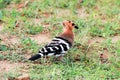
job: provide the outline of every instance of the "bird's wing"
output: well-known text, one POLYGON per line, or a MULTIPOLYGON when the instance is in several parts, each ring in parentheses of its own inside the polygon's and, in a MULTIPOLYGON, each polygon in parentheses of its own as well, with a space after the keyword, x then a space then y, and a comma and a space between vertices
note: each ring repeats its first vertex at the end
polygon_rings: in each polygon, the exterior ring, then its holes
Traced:
POLYGON ((48 44, 41 49, 39 53, 43 53, 43 55, 57 55, 65 53, 65 52, 71 48, 71 44, 65 40, 59 37, 55 37, 52 41, 52 42, 48 44))

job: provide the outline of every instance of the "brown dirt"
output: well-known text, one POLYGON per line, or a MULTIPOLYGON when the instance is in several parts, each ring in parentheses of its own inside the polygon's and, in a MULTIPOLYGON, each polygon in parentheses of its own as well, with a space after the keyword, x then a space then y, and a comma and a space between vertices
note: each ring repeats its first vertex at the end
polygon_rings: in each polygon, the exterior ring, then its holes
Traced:
POLYGON ((42 19, 32 19, 35 24, 41 25, 42 19))
POLYGON ((115 42, 120 41, 120 36, 113 36, 115 37, 111 37, 112 41, 112 43, 117 43, 115 42))
MULTIPOLYGON (((30 64, 33 65, 30 63, 24 63, 20 62, 12 63, 9 61, 3 60, 5 61, 0 61, 0 80, 4 80, 4 75, 3 77, 4 73, 8 73, 9 71, 12 72, 10 71, 17 73, 18 75, 18 73, 21 74, 23 75, 19 75, 21 76, 15 78, 15 80, 30 80, 30 78, 28 74, 28 69, 30 64), (18 72, 16 72, 16 71, 17 71, 18 72)), ((9 78, 7 79, 9 80, 9 78)), ((10 80, 11 80, 11 79, 10 78, 10 80)))
POLYGON ((96 37, 98 38, 93 38, 88 41, 88 45, 89 44, 101 43, 105 41, 105 39, 100 37, 96 37))
POLYGON ((30 37, 31 39, 37 41, 38 44, 47 43, 45 42, 50 42, 51 41, 50 36, 49 34, 38 34, 33 36, 32 34, 30 37))
POLYGON ((85 10, 86 9, 78 9, 77 12, 77 16, 81 18, 85 18, 89 16, 88 15, 85 10))
POLYGON ((4 30, 3 29, 3 25, 1 23, 0 25, 0 31, 4 30))
MULTIPOLYGON (((9 61, 3 60, 5 61, 0 61, 0 74, 4 72, 9 72, 7 71, 16 70, 14 69, 19 68, 23 66, 27 65, 27 63, 20 63, 22 62, 14 63, 10 63, 9 61)), ((47 43, 45 42, 50 42, 50 34, 44 33, 44 34, 30 35, 30 37, 33 41, 34 39, 38 44, 47 43)), ((4 35, 0 35, 0 37, 2 40, 1 44, 19 44, 19 38, 15 36, 9 36, 5 34, 4 35)), ((27 56, 29 55, 25 55, 28 59, 30 56, 31 55, 27 56)), ((0 25, 0 29, 1 31, 1 27, 0 25)))
POLYGON ((0 61, 0 73, 7 72, 11 70, 15 70, 15 69, 20 67, 26 64, 22 63, 10 63, 9 61, 3 60, 5 61, 0 61))
MULTIPOLYGON (((93 38, 88 41, 88 44, 101 43, 105 41, 107 39, 100 37, 95 37, 97 38, 93 38)), ((120 41, 120 36, 113 36, 115 37, 110 37, 112 43, 117 43, 115 42, 120 41)))
POLYGON ((51 25, 48 23, 43 23, 45 22, 41 19, 37 18, 31 20, 36 24, 41 25, 44 27, 47 27, 51 25))
MULTIPOLYGON (((71 11, 67 9, 62 10, 64 9, 58 9, 58 11, 56 11, 56 16, 61 17, 66 17, 71 16, 71 11), (67 15, 66 16, 66 14, 67 14, 67 15)), ((85 11, 85 9, 78 9, 77 11, 77 15, 76 16, 81 18, 85 18, 89 16, 88 15, 85 11)))
MULTIPOLYGON (((30 37, 33 41, 34 40, 39 44, 45 43, 50 41, 51 39, 50 38, 50 34, 48 34, 44 33, 44 34, 30 35, 30 37)), ((1 35, 0 36, 1 41, 2 40, 1 44, 19 44, 20 43, 20 39, 18 37, 14 36, 7 37, 4 35, 5 36, 1 35)))
POLYGON ((19 44, 19 38, 18 38, 15 36, 6 37, 6 35, 0 35, 0 39, 2 40, 1 44, 19 44))
POLYGON ((71 14, 70 10, 66 9, 62 10, 64 9, 58 9, 56 12, 56 16, 58 17, 62 17, 66 16, 67 13, 67 16, 70 16, 71 14))
POLYGON ((19 38, 18 38, 14 36, 12 37, 11 37, 8 39, 5 40, 10 42, 8 43, 18 44, 19 42, 19 38))

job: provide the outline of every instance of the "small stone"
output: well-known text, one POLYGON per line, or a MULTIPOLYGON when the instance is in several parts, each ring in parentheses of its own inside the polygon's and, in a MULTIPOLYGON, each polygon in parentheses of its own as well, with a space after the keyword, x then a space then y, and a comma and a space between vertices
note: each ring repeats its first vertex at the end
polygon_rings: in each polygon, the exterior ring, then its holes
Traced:
POLYGON ((30 76, 27 74, 22 74, 24 75, 20 76, 14 80, 30 80, 30 76))

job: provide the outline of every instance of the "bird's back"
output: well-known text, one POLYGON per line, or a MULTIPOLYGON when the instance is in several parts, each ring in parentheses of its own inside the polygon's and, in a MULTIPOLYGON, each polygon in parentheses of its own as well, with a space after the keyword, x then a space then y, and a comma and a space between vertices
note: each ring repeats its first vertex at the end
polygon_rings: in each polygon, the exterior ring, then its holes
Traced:
POLYGON ((66 52, 67 51, 71 48, 72 44, 67 40, 61 37, 56 37, 52 39, 54 40, 50 41, 52 42, 48 44, 43 47, 39 52, 41 54, 43 54, 43 56, 48 56, 53 55, 58 56, 62 54, 65 54, 66 52))

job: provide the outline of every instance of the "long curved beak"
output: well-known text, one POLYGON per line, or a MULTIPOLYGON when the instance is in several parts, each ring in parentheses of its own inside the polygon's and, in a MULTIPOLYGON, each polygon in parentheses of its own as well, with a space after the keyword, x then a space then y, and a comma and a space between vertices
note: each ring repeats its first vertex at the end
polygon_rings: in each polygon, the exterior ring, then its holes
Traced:
POLYGON ((77 26, 74 27, 77 29, 79 29, 79 27, 77 26))

